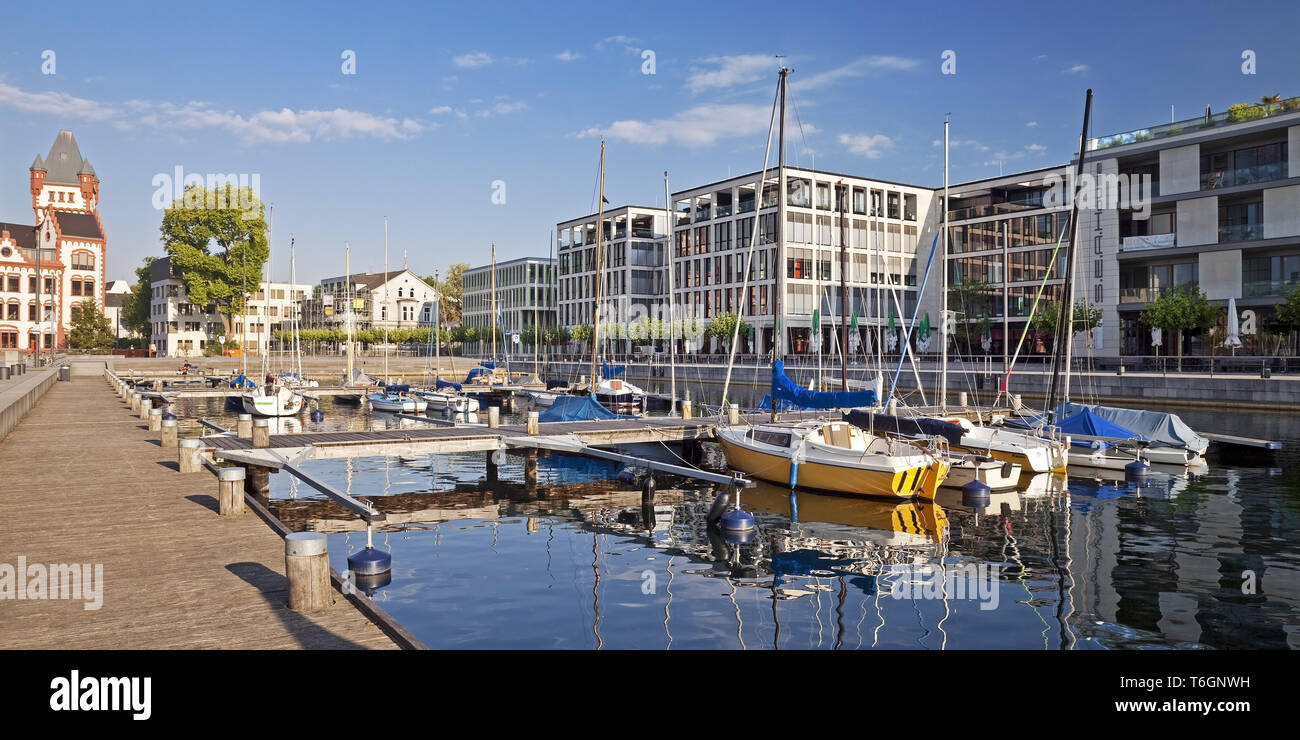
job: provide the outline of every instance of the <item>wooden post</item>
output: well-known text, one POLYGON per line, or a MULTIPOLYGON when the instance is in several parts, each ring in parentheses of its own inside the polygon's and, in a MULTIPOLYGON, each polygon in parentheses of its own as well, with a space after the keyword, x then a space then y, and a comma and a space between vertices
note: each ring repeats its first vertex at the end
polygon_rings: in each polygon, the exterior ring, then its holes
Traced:
POLYGON ((488 409, 488 427, 494 429, 499 426, 499 420, 500 408, 496 406, 490 406, 488 409))
POLYGON ((172 448, 177 446, 178 438, 178 421, 175 419, 160 419, 160 440, 162 448, 172 448))
POLYGON ((252 436, 252 414, 242 413, 238 415, 237 426, 237 438, 250 439, 252 436))
POLYGON ((289 597, 289 606, 292 610, 304 612, 317 612, 329 608, 333 602, 327 546, 327 535, 319 532, 294 532, 285 537, 285 568, 289 597))
POLYGON ((539 412, 535 411, 530 411, 527 416, 526 427, 527 434, 532 435, 539 435, 539 412))
POLYGON ((138 392, 133 391, 129 399, 129 407, 132 412, 138 412, 141 398, 138 392))
POLYGON ((682 420, 688 420, 692 418, 692 404, 690 400, 683 400, 681 406, 682 420))
POLYGON ((260 466, 248 465, 246 468, 246 475, 244 481, 244 491, 261 499, 266 499, 269 495, 269 479, 270 469, 260 466))
POLYGON ((538 462, 538 455, 536 450, 529 450, 524 454, 525 468, 525 481, 526 489, 530 491, 535 490, 537 486, 538 462))
POLYGON ((141 398, 139 404, 139 419, 141 420, 148 421, 150 412, 152 409, 152 401, 149 399, 141 398))
POLYGON ((252 431, 251 435, 253 447, 258 448, 266 448, 270 446, 270 437, 269 420, 264 418, 258 418, 252 422, 252 431))
POLYGON ((733 426, 739 425, 739 408, 737 403, 730 403, 728 406, 728 423, 733 426))
POLYGON ((161 427, 161 422, 163 411, 161 408, 150 408, 147 419, 148 423, 148 427, 150 431, 159 431, 161 427))
POLYGON ((499 478, 499 473, 497 464, 493 461, 493 457, 496 451, 492 450, 486 453, 485 468, 486 482, 490 484, 498 482, 499 478))
POLYGON ((219 469, 218 475, 219 483, 218 509, 220 516, 235 516, 242 515, 245 510, 244 503, 245 469, 241 467, 226 467, 219 469))
POLYGON ((179 440, 178 447, 178 457, 180 473, 196 473, 202 471, 202 443, 199 438, 187 438, 179 440))
POLYGON ((962 407, 967 407, 968 403, 968 397, 967 392, 963 391, 958 393, 958 405, 962 407))

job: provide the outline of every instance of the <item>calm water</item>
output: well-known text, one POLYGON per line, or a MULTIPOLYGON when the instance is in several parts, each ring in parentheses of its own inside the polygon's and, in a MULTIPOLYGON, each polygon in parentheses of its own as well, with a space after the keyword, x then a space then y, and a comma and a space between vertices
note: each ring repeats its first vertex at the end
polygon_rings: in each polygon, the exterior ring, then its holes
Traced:
MULTIPOLYGON (((654 508, 643 510, 638 489, 612 480, 619 466, 557 455, 540 460, 538 491, 524 490, 521 458, 510 457, 492 488, 482 482, 482 454, 313 461, 307 467, 328 482, 369 499, 391 517, 375 542, 393 554, 392 582, 373 591, 375 600, 432 648, 734 648, 738 649, 979 648, 1058 649, 1153 648, 1291 648, 1300 642, 1300 415, 1179 410, 1194 428, 1286 440, 1288 448, 1272 462, 1254 467, 1216 460, 1202 474, 1156 474, 1144 485, 1094 479, 1076 471, 1068 478, 1025 479, 1029 490, 995 496, 986 510, 964 508, 958 491, 928 502, 898 504, 800 492, 793 521, 789 492, 770 485, 744 491, 740 502, 759 522, 756 538, 735 544, 710 533, 704 522, 715 493, 710 487, 662 479, 654 508)), ((285 475, 272 476, 273 508, 291 527, 329 532, 333 567, 344 572, 347 554, 366 546, 364 529, 356 518, 285 475)), ((326 402, 323 423, 289 421, 289 431, 397 427, 400 420, 326 402)), ((179 416, 233 420, 218 400, 181 406, 179 416)))

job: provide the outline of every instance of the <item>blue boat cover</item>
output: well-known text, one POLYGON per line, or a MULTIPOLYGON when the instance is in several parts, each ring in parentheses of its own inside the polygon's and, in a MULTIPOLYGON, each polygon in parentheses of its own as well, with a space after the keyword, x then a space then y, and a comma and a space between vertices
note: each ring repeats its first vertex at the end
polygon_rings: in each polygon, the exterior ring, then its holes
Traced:
POLYGON ((395 384, 393 385, 384 385, 384 391, 389 394, 402 393, 410 393, 410 384, 401 384, 399 385, 395 384))
POLYGON ((465 380, 462 382, 467 384, 473 382, 476 377, 488 374, 487 370, 480 367, 471 368, 465 380))
POLYGON ((256 384, 241 373, 240 375, 230 381, 229 387, 234 388, 244 387, 245 388, 255 388, 256 384))
POLYGON ((458 392, 462 390, 462 384, 450 381, 442 381, 439 377, 435 377, 435 389, 451 388, 458 392))
POLYGON ((484 360, 479 363, 481 367, 489 369, 496 369, 496 364, 495 360, 484 360))
POLYGON ((1072 414, 1084 409, 1108 421, 1146 437, 1156 446, 1183 448, 1202 453, 1208 448, 1208 440, 1195 432, 1176 415, 1164 412, 1095 405, 1085 405, 1069 403, 1062 406, 1063 413, 1072 414))
POLYGON ((570 421, 585 421, 615 419, 624 418, 601 406, 592 396, 579 396, 561 395, 556 397, 552 405, 541 412, 538 421, 545 422, 570 421))
POLYGON ((843 415, 844 420, 864 430, 878 432, 886 432, 911 436, 942 437, 952 445, 959 444, 964 432, 961 427, 956 424, 935 419, 898 417, 884 414, 874 414, 866 410, 852 410, 843 415))
POLYGON ((602 361, 602 371, 604 379, 612 379, 622 374, 626 369, 626 365, 622 365, 611 368, 603 359, 602 361))
MULTIPOLYGON (((779 400, 777 410, 778 412, 789 411, 799 411, 804 409, 798 405, 786 400, 779 400)), ((757 410, 762 411, 770 411, 772 408, 772 398, 771 394, 765 394, 757 406, 757 410)))
POLYGON ((877 396, 874 390, 839 392, 821 392, 804 389, 797 385, 785 375, 783 361, 777 360, 772 364, 771 397, 779 401, 788 401, 807 409, 853 408, 877 405, 877 396))
MULTIPOLYGON (((1055 425, 1062 433, 1141 441, 1147 441, 1145 437, 1109 421, 1091 412, 1086 407, 1075 413, 1062 419, 1055 425)), ((1066 410, 1063 408, 1058 408, 1058 414, 1066 410)))

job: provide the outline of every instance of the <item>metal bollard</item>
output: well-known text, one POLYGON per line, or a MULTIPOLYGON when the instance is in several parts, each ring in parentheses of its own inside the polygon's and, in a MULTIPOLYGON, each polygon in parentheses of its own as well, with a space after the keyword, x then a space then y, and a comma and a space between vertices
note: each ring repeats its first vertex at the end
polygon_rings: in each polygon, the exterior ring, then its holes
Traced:
POLYGON ((187 438, 179 440, 178 447, 178 459, 180 473, 194 473, 202 471, 202 442, 197 438, 187 438))
POLYGON ((739 424, 739 406, 735 403, 730 403, 728 407, 728 420, 729 424, 735 426, 739 424))
POLYGON ((488 407, 488 421, 487 423, 489 428, 497 428, 499 425, 499 420, 500 408, 495 406, 488 407))
POLYGON ((133 391, 129 398, 129 407, 132 412, 138 412, 141 398, 138 392, 133 391))
POLYGON ((238 415, 237 426, 237 438, 248 439, 252 437, 252 414, 242 413, 238 415))
POLYGON ((1019 411, 1022 407, 1022 399, 1021 394, 1011 394, 1011 403, 1013 410, 1019 411))
POLYGON ((161 408, 150 408, 148 412, 148 425, 149 431, 160 431, 163 411, 161 408))
POLYGON ((160 440, 162 448, 171 448, 177 446, 178 436, 178 423, 176 419, 160 419, 160 440))
POLYGON ((139 404, 139 419, 142 420, 148 421, 149 415, 152 408, 152 401, 149 399, 141 398, 139 404))
POLYGON ((253 447, 258 448, 266 448, 270 446, 270 435, 269 420, 264 418, 258 418, 252 422, 252 431, 251 435, 253 447))
POLYGON ((327 535, 319 532, 294 532, 285 537, 285 568, 289 594, 289 607, 295 611, 312 612, 326 610, 333 602, 327 547, 327 535))
POLYGON ((246 472, 243 467, 227 467, 219 469, 218 473, 219 485, 219 515, 224 516, 235 516, 244 514, 244 487, 246 472))
POLYGON ((962 407, 968 407, 968 397, 967 392, 962 391, 958 395, 958 405, 962 407))
POLYGON ((527 434, 531 435, 535 435, 539 434, 539 412, 534 411, 530 411, 527 416, 526 427, 527 434))
POLYGON ((683 400, 681 406, 681 418, 684 420, 688 420, 692 418, 692 404, 690 400, 683 400))

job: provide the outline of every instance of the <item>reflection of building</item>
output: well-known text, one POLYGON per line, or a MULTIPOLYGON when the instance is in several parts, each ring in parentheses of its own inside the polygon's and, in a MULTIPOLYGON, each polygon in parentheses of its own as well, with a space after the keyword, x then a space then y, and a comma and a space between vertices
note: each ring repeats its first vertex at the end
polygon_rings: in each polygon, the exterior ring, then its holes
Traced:
POLYGON ((65 346, 73 306, 89 297, 104 306, 106 241, 98 210, 99 181, 90 162, 82 157, 72 131, 60 131, 44 160, 38 154, 28 171, 35 225, 0 223, 0 344, 0 348, 30 350, 65 346))
POLYGON ((229 337, 215 305, 199 306, 189 302, 183 280, 172 268, 169 257, 154 260, 150 267, 152 295, 151 306, 152 335, 150 341, 159 356, 187 357, 202 356, 209 352, 209 345, 219 342, 224 335, 226 343, 236 342, 251 352, 265 353, 272 344, 274 331, 292 328, 292 320, 296 318, 299 304, 311 286, 277 282, 261 283, 250 296, 245 311, 233 317, 229 337))
POLYGON ((424 279, 407 269, 386 273, 352 274, 348 283, 348 275, 323 279, 318 287, 313 289, 311 298, 304 299, 302 303, 303 324, 305 328, 344 328, 348 314, 347 299, 351 297, 354 307, 354 328, 401 329, 430 325, 432 320, 431 307, 437 293, 424 279))
MULTIPOLYGON (((535 322, 545 330, 556 326, 555 259, 527 257, 496 263, 496 298, 500 319, 497 325, 498 334, 513 335, 533 326, 535 322)), ((492 324, 492 269, 489 264, 464 271, 462 286, 463 307, 462 326, 477 328, 481 341, 490 336, 492 324)), ((532 353, 532 345, 509 347, 511 352, 532 353)))

